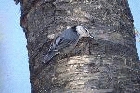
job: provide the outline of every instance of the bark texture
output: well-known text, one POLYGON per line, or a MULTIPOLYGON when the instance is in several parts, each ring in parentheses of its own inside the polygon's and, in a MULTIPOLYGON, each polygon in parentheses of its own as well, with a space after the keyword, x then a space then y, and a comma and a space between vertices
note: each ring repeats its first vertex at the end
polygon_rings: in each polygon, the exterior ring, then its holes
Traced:
POLYGON ((133 18, 131 14, 127 0, 20 0, 21 10, 21 25, 25 33, 27 40, 27 46, 29 59, 30 69, 30 78, 32 90, 32 93, 139 93, 140 89, 140 65, 138 62, 138 57, 136 48, 135 43, 135 35, 134 31, 133 18), (72 26, 74 25, 85 25, 95 38, 90 40, 86 38, 80 41, 74 50, 68 55, 59 55, 54 58, 48 65, 42 64, 43 59, 43 55, 47 52, 50 44, 53 39, 53 35, 56 35, 60 32, 64 30, 68 26, 72 26))

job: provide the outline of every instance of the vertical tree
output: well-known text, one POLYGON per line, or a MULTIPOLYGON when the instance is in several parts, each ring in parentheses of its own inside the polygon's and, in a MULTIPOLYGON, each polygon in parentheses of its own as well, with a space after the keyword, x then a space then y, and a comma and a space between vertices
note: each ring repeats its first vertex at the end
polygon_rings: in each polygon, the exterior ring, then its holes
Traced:
POLYGON ((32 93, 138 93, 140 85, 139 75, 139 70, 138 57, 135 44, 135 36, 134 31, 133 18, 131 14, 127 0, 20 0, 21 10, 21 25, 25 33, 27 40, 27 46, 29 59, 30 71, 30 78, 32 90, 32 93), (90 40, 86 38, 80 41, 76 47, 70 54, 66 55, 59 55, 54 58, 48 65, 42 64, 43 58, 43 54, 46 53, 53 38, 51 36, 55 35, 64 30, 67 26, 80 25, 81 24, 86 26, 95 38, 90 40))

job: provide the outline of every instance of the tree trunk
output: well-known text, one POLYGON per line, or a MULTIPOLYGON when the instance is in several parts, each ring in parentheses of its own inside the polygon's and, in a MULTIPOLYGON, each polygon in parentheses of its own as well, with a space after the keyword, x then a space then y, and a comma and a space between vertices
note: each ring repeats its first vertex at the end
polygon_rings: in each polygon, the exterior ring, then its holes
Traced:
POLYGON ((139 93, 140 89, 140 78, 139 72, 140 66, 138 62, 138 57, 136 48, 135 43, 135 35, 134 31, 133 18, 130 11, 127 0, 23 0, 20 1, 21 7, 21 25, 26 35, 27 41, 27 46, 29 59, 30 69, 30 78, 32 90, 32 93, 139 93), (67 55, 58 55, 48 64, 41 63, 44 61, 43 56, 48 50, 49 46, 53 39, 54 38, 50 36, 56 35, 60 32, 67 28, 67 26, 73 26, 76 25, 84 25, 90 32, 94 37, 94 39, 83 38, 71 53, 67 55))

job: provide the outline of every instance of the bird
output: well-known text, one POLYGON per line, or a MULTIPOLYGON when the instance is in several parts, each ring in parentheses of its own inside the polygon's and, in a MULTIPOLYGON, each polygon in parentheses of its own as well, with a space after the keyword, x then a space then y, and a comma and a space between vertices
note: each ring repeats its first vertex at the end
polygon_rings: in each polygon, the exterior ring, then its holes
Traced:
POLYGON ((80 39, 84 37, 87 37, 94 38, 84 26, 78 25, 77 26, 73 26, 68 29, 65 30, 54 39, 52 43, 51 43, 48 51, 44 57, 44 59, 43 63, 47 63, 54 57, 59 54, 67 54, 74 49, 74 48, 77 44, 80 39))

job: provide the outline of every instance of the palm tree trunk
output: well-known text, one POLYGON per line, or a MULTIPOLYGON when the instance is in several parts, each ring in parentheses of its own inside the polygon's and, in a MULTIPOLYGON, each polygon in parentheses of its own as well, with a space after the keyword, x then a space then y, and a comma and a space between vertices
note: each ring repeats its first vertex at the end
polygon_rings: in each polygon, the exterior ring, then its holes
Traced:
POLYGON ((127 0, 22 0, 22 3, 20 0, 21 8, 21 25, 26 35, 27 41, 28 57, 29 55, 30 73, 31 77, 30 78, 32 90, 32 93, 138 93, 140 90, 140 82, 139 71, 140 65, 136 62, 138 62, 138 57, 136 48, 135 43, 135 36, 134 31, 133 18, 131 14, 127 0), (56 35, 60 32, 67 28, 67 26, 72 26, 76 25, 83 25, 91 32, 95 39, 85 39, 81 40, 74 50, 68 55, 59 55, 52 60, 49 64, 42 64, 43 60, 44 62, 43 55, 46 53, 53 38, 50 36, 56 35))

